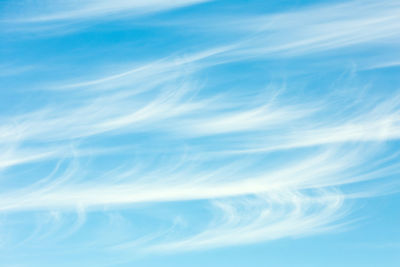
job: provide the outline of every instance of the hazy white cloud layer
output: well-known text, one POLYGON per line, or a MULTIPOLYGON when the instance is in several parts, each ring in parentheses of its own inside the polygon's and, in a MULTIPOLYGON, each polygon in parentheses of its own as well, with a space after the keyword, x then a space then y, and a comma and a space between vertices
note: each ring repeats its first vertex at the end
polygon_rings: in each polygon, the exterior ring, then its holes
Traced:
MULTIPOLYGON (((310 5, 295 10, 236 14, 202 13, 191 17, 162 17, 147 27, 162 27, 166 31, 200 35, 198 43, 183 43, 179 49, 172 46, 136 60, 127 54, 115 56, 115 61, 84 63, 84 67, 74 72, 75 63, 70 53, 30 64, 29 54, 24 65, 17 60, 0 65, 0 78, 5 81, 0 101, 5 106, 0 111, 0 246, 9 248, 34 247, 37 243, 62 250, 72 244, 77 250, 89 248, 114 253, 134 252, 139 253, 178 252, 268 241, 288 237, 297 237, 345 228, 353 219, 354 201, 397 191, 399 170, 398 143, 400 136, 400 79, 381 71, 395 68, 398 72, 400 31, 400 1, 352 1, 339 3, 310 5), (23 84, 9 82, 16 77, 25 80, 23 84), (61 66, 61 73, 48 71, 55 66, 61 66), (35 71, 45 77, 36 80, 35 71)), ((47 29, 48 36, 61 34, 55 24, 64 22, 62 32, 67 33, 69 25, 76 30, 81 23, 98 23, 117 18, 124 27, 134 17, 147 15, 200 3, 209 1, 102 1, 23 1, 21 5, 8 4, 1 23, 10 27, 1 34, 42 40, 43 36, 26 37, 31 29, 47 29)), ((96 53, 96 60, 116 49, 127 50, 135 41, 149 37, 136 31, 132 43, 109 46, 107 50, 85 46, 76 53, 96 53)))
POLYGON ((26 13, 22 16, 17 16, 13 19, 17 22, 49 22, 65 20, 81 20, 102 19, 103 16, 136 15, 150 13, 182 7, 209 1, 207 0, 175 0, 171 1, 153 0, 141 1, 143 0, 116 0, 112 1, 102 0, 84 0, 80 1, 74 0, 45 0, 43 1, 22 1, 21 5, 26 13))

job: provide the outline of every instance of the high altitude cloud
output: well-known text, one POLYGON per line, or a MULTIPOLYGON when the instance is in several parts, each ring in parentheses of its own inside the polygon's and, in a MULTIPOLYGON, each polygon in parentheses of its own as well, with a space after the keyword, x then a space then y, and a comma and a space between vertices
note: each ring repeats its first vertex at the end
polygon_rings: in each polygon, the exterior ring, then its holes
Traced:
MULTIPOLYGON (((141 253, 177 252, 259 242, 319 233, 343 227, 352 220, 352 201, 396 191, 398 187, 399 162, 394 143, 400 139, 400 97, 397 79, 390 72, 384 75, 381 83, 374 81, 368 73, 380 74, 378 68, 398 67, 391 54, 399 43, 399 4, 395 1, 354 1, 313 6, 270 14, 196 14, 182 26, 182 18, 165 17, 163 31, 172 35, 170 43, 179 42, 176 31, 201 35, 194 45, 185 39, 180 49, 163 41, 160 54, 150 52, 139 60, 120 58, 102 63, 103 51, 133 51, 137 39, 148 38, 150 44, 162 35, 133 34, 131 42, 114 46, 107 44, 78 47, 73 53, 37 61, 48 69, 57 66, 62 70, 35 80, 35 67, 25 68, 14 62, 0 77, 20 76, 25 79, 23 97, 28 97, 29 106, 17 97, 8 98, 16 104, 0 115, 0 213, 8 215, 1 227, 11 235, 7 242, 26 249, 46 239, 45 248, 57 244, 60 251, 77 244, 84 249, 95 243, 95 251, 134 251, 141 253), (84 53, 96 53, 96 61, 82 60, 79 74, 68 75, 84 53), (17 219, 20 214, 29 218, 17 224, 6 223, 17 219), (214 42, 215 32, 226 37, 214 42), (92 235, 90 229, 101 229, 92 235), (192 24, 202 20, 201 26, 192 24), (147 218, 141 225, 139 218, 147 218)), ((51 32, 56 23, 106 22, 109 18, 126 18, 199 3, 203 1, 46 1, 35 7, 29 2, 21 9, 23 16, 8 16, 7 25, 29 27, 40 24, 51 32)), ((23 30, 17 33, 21 39, 8 41, 10 47, 16 42, 24 43, 27 32, 23 30)), ((46 43, 38 36, 37 44, 44 46, 40 53, 47 54, 46 43)), ((63 36, 54 37, 50 33, 61 48, 64 44, 63 36)), ((26 53, 27 64, 33 55, 26 53)), ((1 33, 8 37, 12 30, 1 33)), ((159 21, 148 27, 158 27, 159 21)))

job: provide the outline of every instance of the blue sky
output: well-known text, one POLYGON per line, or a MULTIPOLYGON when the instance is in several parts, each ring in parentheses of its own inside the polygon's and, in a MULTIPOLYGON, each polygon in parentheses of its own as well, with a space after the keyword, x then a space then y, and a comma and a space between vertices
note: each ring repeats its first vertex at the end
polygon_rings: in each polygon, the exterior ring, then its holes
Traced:
POLYGON ((305 266, 397 266, 400 261, 400 186, 399 182, 400 162, 400 3, 394 0, 372 1, 337 1, 113 0, 54 0, 14 1, 2 0, 0 7, 0 266, 305 266))

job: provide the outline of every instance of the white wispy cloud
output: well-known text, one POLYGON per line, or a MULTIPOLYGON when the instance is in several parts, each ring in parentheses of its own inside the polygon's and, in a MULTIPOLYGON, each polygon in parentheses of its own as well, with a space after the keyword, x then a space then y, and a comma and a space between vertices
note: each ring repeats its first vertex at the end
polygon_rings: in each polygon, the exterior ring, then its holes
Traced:
POLYGON ((123 19, 130 20, 148 15, 211 1, 212 0, 175 0, 171 1, 153 0, 146 1, 138 0, 116 0, 112 1, 104 0, 85 0, 81 1, 73 0, 59 0, 51 1, 47 0, 45 1, 23 1, 16 4, 9 4, 4 6, 5 11, 0 17, 1 32, 6 34, 21 33, 34 33, 35 37, 52 36, 60 36, 83 31, 92 25, 108 21, 123 19))
POLYGON ((171 1, 151 0, 147 1, 135 0, 117 0, 113 1, 101 0, 90 0, 78 1, 74 0, 62 1, 57 0, 55 1, 47 1, 31 6, 33 4, 26 1, 24 6, 25 8, 26 15, 20 18, 15 19, 16 22, 51 22, 58 21, 79 20, 104 19, 106 15, 108 19, 113 16, 116 17, 123 15, 128 16, 150 13, 177 8, 181 7, 209 1, 210 0, 177 0, 171 1))
MULTIPOLYGON (((43 82, 41 93, 49 94, 51 99, 44 104, 39 101, 21 110, 9 111, 0 117, 0 182, 4 189, 0 190, 0 212, 11 217, 25 214, 38 219, 13 227, 15 232, 27 225, 34 229, 26 236, 12 234, 11 243, 26 246, 39 241, 69 240, 91 224, 104 228, 130 229, 135 222, 124 211, 146 206, 149 213, 158 214, 157 207, 174 203, 199 203, 211 212, 195 223, 180 208, 168 206, 171 222, 124 238, 105 233, 88 240, 75 240, 118 251, 135 249, 141 252, 172 252, 251 243, 318 233, 342 227, 352 210, 348 201, 396 191, 385 184, 396 185, 399 172, 398 154, 390 143, 400 140, 400 106, 399 87, 394 83, 384 88, 367 78, 351 89, 336 79, 336 72, 330 78, 329 87, 322 83, 308 95, 301 92, 298 85, 305 80, 306 87, 311 86, 313 77, 325 76, 325 70, 314 68, 312 78, 299 75, 287 78, 285 86, 257 84, 251 83, 265 75, 269 60, 284 59, 290 64, 301 55, 305 61, 312 53, 329 52, 323 59, 343 58, 343 54, 333 55, 336 49, 359 47, 368 52, 373 45, 393 48, 399 43, 400 5, 395 1, 354 1, 344 3, 312 6, 296 11, 250 16, 225 17, 209 29, 217 21, 213 19, 201 26, 211 31, 225 30, 236 37, 224 44, 207 41, 196 47, 197 52, 189 53, 184 48, 171 56, 129 64, 123 71, 105 67, 96 73, 83 73, 72 78, 60 77, 43 82), (361 186, 377 180, 382 181, 380 189, 361 186), (106 223, 99 225, 96 215, 106 217, 106 223), (229 67, 241 63, 239 73, 229 67), (242 72, 247 74, 245 82, 239 79, 242 72), (260 71, 255 68, 257 64, 265 66, 260 71)), ((206 1, 61 1, 45 2, 23 18, 8 23, 34 24, 71 23, 158 12, 206 1)), ((377 64, 371 56, 368 67, 358 69, 373 71, 383 67, 399 65, 395 61, 377 64)), ((19 67, 9 73, 18 76, 19 67)), ((327 60, 326 65, 336 61, 327 60)))
POLYGON ((182 251, 203 248, 211 248, 217 246, 222 246, 255 242, 315 233, 329 229, 329 224, 345 215, 343 208, 343 200, 341 195, 336 195, 325 192, 319 192, 321 195, 317 197, 312 197, 296 192, 292 192, 269 193, 266 195, 259 195, 253 198, 243 198, 239 200, 225 201, 215 201, 213 204, 221 215, 210 224, 211 226, 203 231, 191 237, 177 241, 153 246, 150 250, 173 251, 179 250, 182 251))

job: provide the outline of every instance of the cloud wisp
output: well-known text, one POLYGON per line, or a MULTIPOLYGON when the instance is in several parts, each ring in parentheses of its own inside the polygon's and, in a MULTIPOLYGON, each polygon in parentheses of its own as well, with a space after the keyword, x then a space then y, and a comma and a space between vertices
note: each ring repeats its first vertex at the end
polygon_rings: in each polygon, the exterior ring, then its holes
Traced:
POLYGON ((74 1, 76 0, 58 1, 45 1, 40 4, 32 6, 32 3, 25 1, 24 5, 25 11, 32 14, 20 18, 16 18, 14 22, 26 22, 33 23, 48 22, 86 20, 110 18, 111 17, 139 15, 148 13, 152 13, 191 5, 203 2, 210 1, 208 0, 170 1, 168 2, 156 0, 144 1, 120 0, 113 1, 97 0, 74 1))

